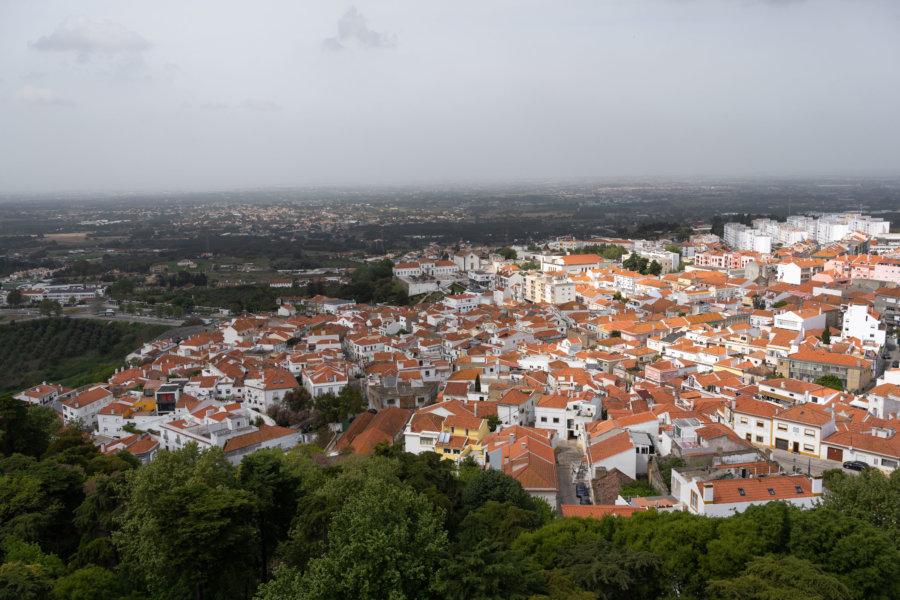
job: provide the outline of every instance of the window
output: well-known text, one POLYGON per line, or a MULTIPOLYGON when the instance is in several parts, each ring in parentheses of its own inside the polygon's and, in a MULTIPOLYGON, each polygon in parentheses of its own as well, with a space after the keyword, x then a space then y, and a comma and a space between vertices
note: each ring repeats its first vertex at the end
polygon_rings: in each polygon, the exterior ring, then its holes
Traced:
POLYGON ((773 488, 768 488, 768 492, 770 496, 774 496, 775 494, 775 492, 773 488))
POLYGON ((814 452, 816 448, 812 445, 808 444, 804 444, 802 449, 806 452, 814 452))
POLYGON ((748 419, 745 417, 740 417, 739 422, 740 420, 740 424, 748 424, 748 419))
POLYGON ((803 490, 801 486, 795 486, 795 489, 798 494, 802 494, 803 492, 803 490))
POLYGON ((540 421, 546 423, 547 421, 547 417, 543 416, 540 419, 540 421))
POLYGON ((756 427, 759 428, 763 428, 765 427, 765 423, 762 421, 757 420, 756 423, 756 427))
POLYGON ((559 419, 558 417, 554 417, 553 419, 553 423, 559 423, 559 419))
POLYGON ((780 431, 786 431, 788 430, 788 426, 786 424, 780 423, 777 425, 777 429, 780 431))
POLYGON ((764 441, 764 440, 763 436, 757 435, 755 438, 757 443, 763 443, 764 441))
POLYGON ((740 487, 739 486, 738 491, 740 496, 745 496, 745 492, 744 488, 740 487))
POLYGON ((698 503, 698 495, 696 491, 695 490, 691 490, 690 501, 690 506, 695 510, 697 509, 698 503))
POLYGON ((811 429, 804 429, 804 435, 808 437, 815 437, 815 431, 811 429))

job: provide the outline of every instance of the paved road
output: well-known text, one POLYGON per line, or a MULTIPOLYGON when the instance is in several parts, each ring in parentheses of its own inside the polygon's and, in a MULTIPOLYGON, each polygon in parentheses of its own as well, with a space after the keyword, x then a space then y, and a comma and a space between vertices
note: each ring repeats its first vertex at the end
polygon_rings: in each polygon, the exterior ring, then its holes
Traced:
POLYGON ((888 337, 888 342, 886 345, 889 349, 890 359, 880 359, 882 368, 884 370, 890 370, 894 361, 900 361, 900 346, 897 345, 894 337, 888 337))
POLYGON ((786 473, 793 473, 795 468, 804 474, 808 472, 814 476, 821 475, 824 471, 832 469, 841 469, 847 473, 856 474, 856 472, 850 470, 842 469, 842 463, 836 461, 818 458, 813 458, 783 450, 772 449, 773 457, 782 467, 786 473))
MULTIPOLYGON (((571 465, 580 461, 583 455, 575 440, 564 440, 559 443, 560 451, 556 454, 558 478, 560 487, 557 499, 557 504, 559 508, 564 504, 577 504, 579 503, 575 493, 571 465)), ((558 512, 561 514, 561 507, 558 512)))

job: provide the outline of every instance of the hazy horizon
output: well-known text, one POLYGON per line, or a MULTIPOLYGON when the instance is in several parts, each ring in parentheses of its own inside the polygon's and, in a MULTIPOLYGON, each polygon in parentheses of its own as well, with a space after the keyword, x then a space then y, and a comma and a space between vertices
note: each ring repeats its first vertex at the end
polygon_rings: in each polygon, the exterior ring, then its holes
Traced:
POLYGON ((0 2, 0 193, 164 193, 319 187, 498 185, 504 182, 649 179, 888 178, 900 176, 900 118, 900 78, 892 67, 900 58, 900 4, 886 0, 663 0, 439 2, 421 0, 269 2, 252 4, 230 1, 128 3, 105 1, 64 2, 0 2))

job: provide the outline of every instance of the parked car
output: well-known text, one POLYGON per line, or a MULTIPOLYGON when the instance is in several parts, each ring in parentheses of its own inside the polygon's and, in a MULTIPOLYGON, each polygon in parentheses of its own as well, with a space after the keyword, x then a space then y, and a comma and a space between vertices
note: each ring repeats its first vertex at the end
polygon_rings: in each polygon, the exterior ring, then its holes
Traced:
POLYGON ((582 505, 591 505, 592 503, 589 497, 585 496, 580 498, 579 504, 582 505))
POLYGON ((843 463, 843 468, 851 470, 860 471, 866 469, 869 465, 863 461, 855 460, 853 461, 847 461, 843 463))
POLYGON ((575 486, 576 494, 577 498, 584 498, 589 496, 587 488, 584 482, 577 482, 575 486))
POLYGON ((896 360, 892 362, 892 368, 900 368, 900 361, 896 360))

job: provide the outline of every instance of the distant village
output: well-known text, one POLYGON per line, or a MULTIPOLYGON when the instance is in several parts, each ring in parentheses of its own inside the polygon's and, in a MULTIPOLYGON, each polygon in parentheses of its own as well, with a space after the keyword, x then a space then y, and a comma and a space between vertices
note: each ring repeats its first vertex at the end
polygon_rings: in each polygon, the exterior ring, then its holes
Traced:
MULTIPOLYGON (((158 340, 135 350, 111 378, 72 390, 49 382, 18 392, 16 399, 54 407, 67 424, 80 423, 107 455, 125 450, 147 463, 161 450, 220 447, 233 464, 257 449, 317 443, 331 455, 372 454, 379 444, 400 444, 405 451, 502 470, 566 516, 626 515, 652 508, 724 517, 754 504, 783 501, 809 508, 822 493, 822 471, 831 468, 895 470, 900 462, 900 367, 896 339, 900 309, 900 234, 890 233, 890 223, 855 212, 725 224, 723 238, 712 234, 707 223, 695 223, 689 241, 559 237, 534 244, 506 247, 438 247, 392 256, 394 281, 422 301, 412 306, 362 305, 344 298, 281 296, 277 312, 237 315, 186 338, 158 340), (348 387, 364 399, 363 411, 321 424, 320 398, 338 398, 348 387), (639 496, 619 493, 635 481, 645 482, 655 493, 639 496), (286 405, 302 395, 307 406, 285 417, 286 405)), ((32 299, 83 300, 102 296, 103 289, 40 285, 47 273, 14 273, 32 299)), ((286 274, 268 283, 273 288, 292 288, 299 283, 286 274)))

